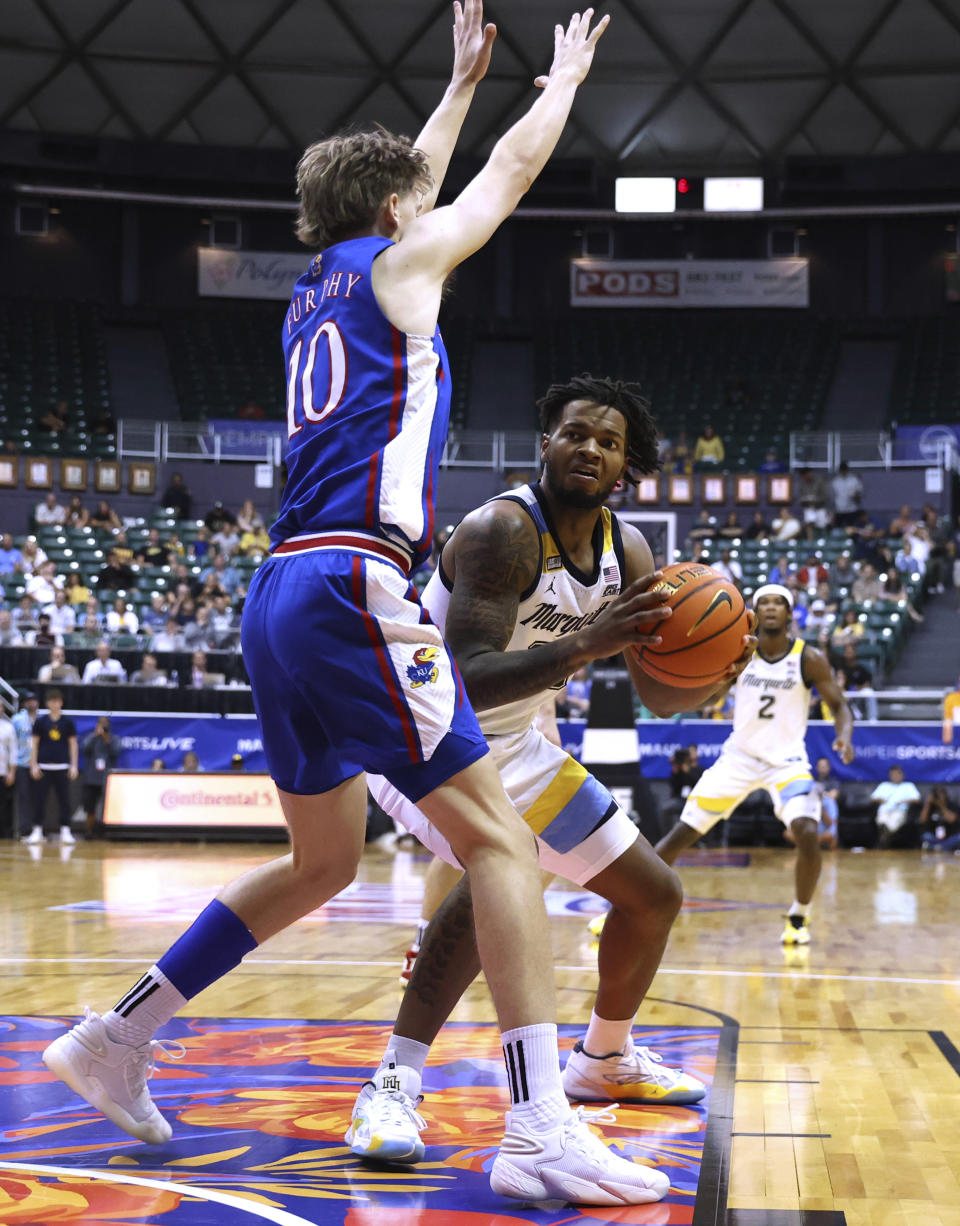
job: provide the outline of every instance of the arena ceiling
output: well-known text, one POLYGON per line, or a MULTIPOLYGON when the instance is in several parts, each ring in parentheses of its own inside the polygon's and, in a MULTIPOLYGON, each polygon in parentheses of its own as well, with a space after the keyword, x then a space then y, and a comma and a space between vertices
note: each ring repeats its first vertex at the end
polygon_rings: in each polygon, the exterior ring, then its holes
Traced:
MULTIPOLYGON (((190 144, 295 149, 349 121, 377 121, 414 134, 442 92, 450 62, 450 5, 444 0, 2 0, 0 7, 0 130, 190 144)), ((960 0, 610 0, 600 6, 614 18, 558 151, 562 157, 594 159, 632 171, 742 168, 774 164, 787 155, 873 155, 960 150, 960 0)), ((531 79, 549 63, 553 23, 571 10, 560 0, 489 0, 486 15, 501 28, 491 70, 476 97, 459 149, 482 155, 532 99, 531 79)))

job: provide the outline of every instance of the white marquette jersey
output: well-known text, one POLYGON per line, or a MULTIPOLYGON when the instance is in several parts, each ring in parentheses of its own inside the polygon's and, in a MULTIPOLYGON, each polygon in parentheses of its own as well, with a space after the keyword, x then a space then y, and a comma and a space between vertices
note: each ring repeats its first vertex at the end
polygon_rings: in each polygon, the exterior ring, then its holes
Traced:
MULTIPOLYGON (((537 482, 499 498, 519 503, 532 517, 540 537, 540 563, 536 579, 521 596, 515 626, 505 651, 522 651, 552 642, 593 622, 620 592, 625 571, 620 526, 607 507, 601 507, 594 535, 594 565, 591 573, 581 572, 566 555, 551 524, 548 508, 537 482)), ((506 736, 527 731, 550 690, 561 690, 567 681, 563 680, 526 698, 478 713, 481 728, 486 736, 506 736)), ((442 559, 422 594, 422 603, 433 621, 444 634, 451 587, 442 569, 442 559)))
POLYGON ((802 673, 803 640, 793 640, 785 655, 774 661, 769 661, 756 652, 738 679, 735 688, 734 728, 725 745, 775 766, 806 758, 805 738, 809 713, 810 691, 802 673))

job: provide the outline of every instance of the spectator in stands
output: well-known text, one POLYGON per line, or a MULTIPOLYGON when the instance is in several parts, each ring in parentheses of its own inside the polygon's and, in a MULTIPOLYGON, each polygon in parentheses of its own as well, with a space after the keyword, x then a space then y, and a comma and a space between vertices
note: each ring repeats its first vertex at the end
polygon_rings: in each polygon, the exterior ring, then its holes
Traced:
POLYGON ((165 543, 167 554, 166 563, 172 566, 175 566, 181 563, 186 556, 186 549, 178 533, 173 531, 168 537, 165 543))
POLYGON ((156 591, 152 593, 150 607, 143 614, 141 625, 144 630, 152 634, 162 630, 166 622, 168 614, 168 608, 162 593, 156 591))
POLYGON ((231 649, 237 645, 239 638, 239 625, 226 593, 215 596, 210 610, 209 621, 215 647, 221 649, 231 649))
POLYGON ((129 544, 126 532, 122 527, 113 533, 113 540, 111 548, 113 549, 122 565, 131 566, 134 562, 134 550, 129 544))
POLYGON ((869 562, 863 562, 859 575, 854 580, 851 590, 852 599, 858 603, 873 602, 881 599, 881 585, 874 568, 869 562))
POLYGON ((168 683, 167 671, 159 669, 156 655, 148 651, 143 655, 140 669, 136 670, 130 678, 130 683, 134 685, 155 687, 160 686, 166 687, 168 683))
POLYGON ((787 467, 780 459, 777 453, 776 449, 771 448, 766 451, 764 460, 758 467, 757 471, 763 473, 783 473, 787 471, 787 467))
POLYGON ((56 566, 52 560, 47 560, 39 568, 27 581, 25 589, 27 595, 41 606, 53 603, 57 592, 63 585, 63 579, 56 575, 56 566))
POLYGON ((211 535, 215 535, 226 524, 236 527, 236 516, 218 499, 204 517, 204 524, 211 535))
POLYGON ((818 587, 820 583, 829 580, 829 570, 816 553, 809 553, 806 562, 797 572, 798 579, 803 589, 812 590, 818 587))
POLYGON ((921 847, 926 850, 937 850, 947 852, 960 850, 960 815, 957 803, 952 800, 944 787, 937 785, 932 788, 925 800, 917 823, 921 833, 921 847))
POLYGON ((843 552, 835 560, 830 571, 830 582, 833 593, 837 595, 850 590, 857 576, 849 555, 843 552))
POLYGON ((102 619, 97 598, 91 595, 87 600, 84 611, 85 617, 92 617, 95 622, 98 626, 102 626, 102 619))
POLYGON ((181 629, 195 619, 197 605, 194 599, 189 593, 179 595, 176 604, 171 606, 171 612, 181 629))
POLYGON ((35 537, 30 536, 26 539, 21 551, 21 570, 26 575, 32 575, 47 559, 46 553, 39 545, 35 537))
POLYGON ((90 432, 95 435, 100 436, 109 435, 114 433, 116 428, 116 422, 110 410, 106 406, 101 406, 90 421, 90 432))
POLYGON ((838 650, 844 650, 847 646, 852 644, 855 652, 856 643, 864 637, 865 632, 863 623, 859 619, 858 613, 853 608, 847 608, 843 613, 840 621, 833 630, 832 637, 833 646, 838 650))
POLYGON ((236 526, 239 532, 253 532, 264 527, 264 521, 257 509, 252 499, 246 499, 243 503, 236 519, 236 526))
POLYGON ((136 561, 142 565, 153 567, 160 567, 167 564, 169 551, 169 547, 161 541, 159 529, 153 526, 149 531, 147 540, 142 544, 135 554, 136 561))
POLYGON ((105 563, 100 572, 98 582, 98 590, 107 590, 114 591, 131 589, 135 582, 135 576, 130 566, 122 563, 115 549, 110 549, 107 554, 105 563))
POLYGON ((207 649, 212 649, 216 647, 215 637, 210 620, 210 608, 205 604, 197 604, 193 619, 186 623, 182 629, 183 642, 188 650, 207 649))
POLYGON ((719 535, 725 539, 736 540, 743 537, 743 526, 741 523, 737 512, 734 510, 728 513, 726 520, 719 531, 719 535))
POLYGON ((744 535, 744 539, 751 540, 766 539, 770 536, 771 529, 762 511, 758 510, 754 512, 750 525, 746 529, 744 535))
POLYGON ((204 583, 210 574, 215 574, 220 586, 232 597, 240 583, 240 574, 236 569, 229 565, 228 560, 224 555, 218 554, 213 560, 212 566, 201 572, 200 580, 204 583))
POLYGON ((0 575, 8 575, 18 573, 22 568, 23 556, 21 550, 15 546, 12 535, 4 532, 0 538, 0 575))
POLYGON ((182 520, 191 518, 192 498, 180 472, 174 472, 171 476, 167 487, 161 497, 160 503, 161 507, 170 509, 176 512, 177 518, 182 520))
POLYGON ((70 499, 66 510, 65 523, 67 527, 75 529, 82 529, 89 524, 89 512, 84 508, 80 494, 73 494, 70 499))
POLYGON ((68 571, 65 577, 64 590, 68 604, 75 609, 86 605, 90 598, 90 592, 78 571, 68 571))
POLYGON ((175 618, 168 618, 164 629, 154 634, 151 640, 151 647, 154 652, 176 652, 185 650, 186 646, 178 623, 175 618))
POLYGON ((671 823, 678 818, 693 788, 703 773, 702 769, 692 759, 688 749, 678 748, 672 755, 670 761, 671 770, 668 780, 670 798, 663 807, 663 817, 671 823))
POLYGON ((86 649, 95 649, 102 636, 102 630, 98 616, 89 612, 85 614, 79 630, 73 633, 72 646, 86 649))
POLYGON ((212 604, 213 599, 219 595, 225 595, 226 591, 220 582, 217 573, 211 569, 206 575, 206 577, 201 585, 201 589, 197 599, 198 603, 212 604))
POLYGON ((734 558, 729 548, 724 548, 721 552, 720 558, 713 563, 713 569, 734 584, 738 589, 742 587, 743 573, 741 564, 734 558))
POLYGON ((925 620, 924 615, 920 614, 914 606, 907 591, 903 586, 899 573, 895 569, 891 569, 883 583, 882 590, 882 600, 886 602, 894 601, 905 608, 908 614, 914 622, 921 622, 925 620))
POLYGON ((113 607, 106 613, 105 622, 107 632, 112 635, 136 635, 139 631, 139 619, 131 606, 128 606, 124 597, 117 596, 113 603, 113 607))
POLYGON ((776 518, 772 521, 773 539, 782 542, 797 538, 802 530, 801 518, 791 508, 784 506, 778 510, 776 518))
POLYGON ((202 769, 197 754, 192 751, 187 751, 183 757, 180 770, 184 773, 199 773, 202 769))
POLYGON ((901 539, 901 546, 894 558, 894 565, 897 571, 908 576, 916 574, 922 574, 922 568, 917 555, 914 551, 914 537, 904 535, 901 539))
POLYGON ((163 758, 157 757, 151 761, 150 771, 156 773, 166 771, 167 767, 163 758))
POLYGON ((72 634, 76 627, 77 614, 69 602, 67 593, 64 588, 57 588, 53 602, 44 606, 42 611, 50 618, 51 629, 56 633, 63 635, 72 634))
POLYGON ((38 626, 36 608, 31 597, 24 595, 19 601, 14 616, 14 622, 18 630, 24 634, 35 632, 38 626))
POLYGON ((229 769, 232 772, 236 772, 240 773, 245 771, 245 762, 243 757, 239 752, 232 755, 229 769))
POLYGON ((799 472, 795 494, 801 506, 804 525, 811 525, 819 530, 825 529, 827 525, 827 495, 826 484, 822 476, 815 474, 808 468, 802 468, 799 472))
POLYGON ((196 562, 201 563, 205 561, 211 552, 211 534, 209 529, 205 525, 201 525, 198 529, 194 540, 192 544, 192 551, 193 557, 196 562))
POLYGON ((725 459, 725 451, 723 442, 715 433, 712 425, 708 423, 704 427, 696 442, 693 455, 694 469, 699 471, 717 469, 722 465, 725 459))
POLYGON ((891 521, 886 533, 887 537, 899 537, 912 532, 915 523, 910 505, 904 504, 897 515, 891 521))
POLYGON ((809 634, 819 634, 820 630, 829 624, 826 603, 824 599, 818 596, 811 601, 808 607, 804 629, 809 634))
POLYGON ((53 491, 49 491, 42 502, 35 507, 34 514, 34 520, 38 526, 52 526, 65 524, 66 516, 66 509, 57 502, 56 495, 53 491))
POLYGON ((104 792, 107 774, 116 766, 119 756, 119 745, 112 735, 109 717, 101 714, 93 731, 83 742, 84 765, 81 777, 83 797, 82 802, 86 820, 85 827, 86 839, 95 838, 100 807, 104 792))
POLYGON ((49 661, 39 669, 37 680, 41 683, 79 684, 81 679, 78 671, 75 666, 66 661, 65 650, 63 646, 56 645, 51 647, 49 661))
POLYGON ((122 520, 112 508, 107 500, 100 499, 88 522, 89 526, 95 529, 116 531, 122 529, 122 520))
POLYGON ((55 436, 61 434, 67 429, 69 418, 69 408, 66 401, 61 399, 48 409, 39 419, 39 423, 46 431, 55 436))
POLYGON ((679 429, 671 447, 670 462, 671 466, 670 471, 681 473, 691 472, 692 459, 685 429, 679 429))
POLYGON ((672 460, 672 443, 661 428, 657 428, 657 449, 660 466, 663 471, 669 471, 669 466, 672 460))
POLYGON ((26 632, 25 639, 28 645, 38 647, 49 647, 63 644, 63 637, 52 629, 50 618, 47 614, 40 612, 37 617, 37 626, 36 630, 26 632))
POLYGON ((175 587, 175 591, 179 592, 181 587, 186 587, 186 594, 196 597, 202 585, 198 577, 188 565, 181 561, 174 567, 171 580, 175 587))
POLYGON ((222 554, 229 558, 240 549, 240 537, 234 525, 224 524, 219 531, 215 533, 211 539, 211 544, 217 549, 218 553, 222 554))
POLYGON ((846 461, 841 461, 835 474, 831 481, 831 490, 834 509, 834 524, 839 527, 847 527, 855 522, 862 501, 863 491, 861 479, 850 471, 846 461))
POLYGON ((777 560, 774 566, 770 572, 767 581, 772 584, 786 585, 787 579, 794 571, 786 555, 782 555, 777 560))
POLYGON ((126 671, 120 662, 111 656, 111 646, 104 638, 97 643, 95 658, 86 664, 82 678, 83 684, 124 683, 127 678, 126 671))
POLYGON ((845 687, 849 694, 863 697, 862 709, 854 709, 857 720, 864 718, 871 721, 876 721, 878 717, 878 706, 873 686, 873 678, 871 672, 858 657, 855 642, 849 641, 843 646, 842 668, 845 678, 845 687))
POLYGON ((878 802, 877 823, 879 830, 878 848, 882 850, 905 843, 910 807, 922 799, 915 784, 905 781, 903 769, 898 765, 893 765, 889 768, 888 781, 879 784, 870 798, 878 802))
POLYGON ((0 609, 0 647, 16 647, 24 645, 23 635, 14 623, 12 611, 5 609, 0 609))
POLYGON ((688 542, 712 539, 717 533, 717 521, 705 507, 700 511, 694 524, 688 534, 688 542))
POLYGON ((586 719, 589 713, 592 684, 588 668, 584 666, 577 669, 567 682, 559 705, 563 707, 567 718, 586 719))
POLYGON ((244 531, 240 537, 240 553, 245 556, 254 556, 269 553, 270 545, 270 536, 263 525, 251 531, 244 531))
POLYGON ((224 683, 225 677, 224 673, 215 673, 207 671, 207 659, 206 652, 198 649, 193 651, 191 661, 190 687, 199 689, 215 687, 224 683))
POLYGON ((960 725, 960 678, 955 689, 944 696, 943 709, 942 740, 944 744, 952 744, 954 739, 954 728, 960 725))

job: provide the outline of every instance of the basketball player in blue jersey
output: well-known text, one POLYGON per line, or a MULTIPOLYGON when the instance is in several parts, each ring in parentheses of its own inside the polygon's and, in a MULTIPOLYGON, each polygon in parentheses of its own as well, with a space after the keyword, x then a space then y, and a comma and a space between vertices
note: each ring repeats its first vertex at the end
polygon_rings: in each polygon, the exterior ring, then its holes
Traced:
MULTIPOLYGON (((497 1007, 506 1058, 525 1075, 513 1080, 505 1143, 491 1167, 491 1185, 504 1195, 608 1204, 641 1203, 660 1199, 669 1185, 665 1175, 614 1155, 567 1105, 560 1078, 548 933, 533 839, 508 802, 447 646, 421 607, 407 574, 429 549, 436 477, 448 419, 451 374, 436 325, 442 288, 450 271, 484 243, 516 206, 553 151, 608 18, 591 29, 592 9, 555 30, 554 59, 538 100, 496 145, 485 167, 447 208, 432 208, 473 92, 489 63, 496 28, 483 25, 480 0, 455 5, 454 80, 414 146, 381 129, 338 136, 308 147, 298 164, 299 237, 318 252, 297 284, 282 331, 288 383, 289 477, 272 535, 272 553, 251 582, 242 623, 242 643, 269 766, 290 831, 292 853, 229 884, 168 953, 105 1016, 91 1015, 44 1052, 47 1067, 134 1136, 163 1143, 172 1132, 149 1099, 145 1081, 156 1027, 263 941, 323 903, 353 880, 364 843, 367 770, 382 774, 429 817, 471 874, 480 953, 497 1007)), ((638 593, 630 609, 642 643, 652 599, 638 593)), ((387 1072, 381 1085, 404 1089, 395 1073, 387 1072)))
MULTIPOLYGON (((655 975, 682 898, 680 883, 603 785, 536 727, 545 698, 585 663, 623 651, 642 702, 663 717, 699 705, 734 678, 746 664, 757 640, 747 635, 743 655, 722 681, 694 691, 669 689, 645 676, 630 649, 637 636, 634 592, 654 579, 653 555, 642 535, 602 506, 620 479, 658 468, 656 427, 636 386, 584 375, 550 389, 539 405, 543 435, 541 481, 492 500, 465 518, 445 545, 423 597, 424 607, 443 632, 455 656, 509 798, 537 837, 542 868, 588 887, 612 903, 599 946, 599 988, 589 1026, 567 1061, 562 1082, 569 1097, 585 1101, 692 1104, 704 1097, 704 1086, 631 1040, 633 1019, 655 975)), ((417 1100, 429 1045, 480 968, 471 913, 472 873, 467 873, 430 922, 378 1075, 361 1090, 346 1139, 356 1154, 400 1162, 417 1162, 424 1154, 417 1100), (381 1085, 385 1071, 400 1069, 406 1097, 381 1085)), ((385 778, 369 776, 370 790, 380 805, 451 866, 459 861, 428 815, 385 778)), ((671 612, 662 606, 653 610, 660 619, 671 612)))
POLYGON ((820 797, 813 780, 805 744, 811 689, 815 686, 834 718, 836 735, 832 748, 846 765, 854 759, 852 713, 824 652, 789 635, 794 606, 791 590, 777 583, 759 587, 752 598, 758 621, 758 649, 746 668, 735 681, 734 727, 716 762, 701 776, 688 797, 678 823, 658 842, 656 851, 671 865, 679 854, 732 812, 755 788, 768 790, 777 816, 792 835, 796 845, 795 898, 788 913, 781 940, 787 946, 806 945, 810 942, 809 911, 821 870, 821 851, 819 839, 820 797))

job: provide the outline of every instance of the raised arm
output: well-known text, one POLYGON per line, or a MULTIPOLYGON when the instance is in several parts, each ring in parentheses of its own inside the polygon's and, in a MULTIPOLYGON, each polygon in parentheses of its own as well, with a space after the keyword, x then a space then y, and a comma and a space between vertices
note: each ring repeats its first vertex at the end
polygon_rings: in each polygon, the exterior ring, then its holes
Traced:
MULTIPOLYGON (((512 211, 540 173, 554 149, 566 123, 577 90, 590 69, 596 45, 610 19, 605 15, 591 32, 592 8, 574 15, 566 29, 556 26, 553 62, 540 94, 527 112, 497 142, 485 166, 452 203, 411 221, 400 242, 382 256, 389 281, 402 284, 405 292, 438 293, 446 274, 483 245, 512 211)), ((377 286, 378 300, 383 292, 389 295, 389 286, 377 286)))
MULTIPOLYGON (((698 709, 722 697, 734 683, 755 650, 757 639, 751 634, 744 637, 744 649, 740 658, 728 668, 722 680, 696 689, 670 687, 649 677, 643 670, 634 651, 624 650, 624 659, 639 697, 645 706, 662 718, 698 709)), ((648 582, 654 567, 652 554, 646 541, 639 531, 621 521, 621 527, 627 572, 624 582, 641 588, 648 582)))
POLYGON ((815 686, 829 709, 834 720, 836 735, 832 747, 846 765, 852 762, 855 756, 852 744, 853 724, 852 712, 838 683, 828 659, 820 649, 806 646, 803 659, 804 678, 809 686, 815 686))
POLYGON ((483 25, 482 0, 464 0, 463 6, 456 0, 454 4, 454 60, 451 80, 439 105, 427 121, 415 143, 427 156, 433 181, 433 190, 423 197, 420 208, 421 215, 433 209, 477 84, 487 72, 497 31, 494 24, 483 25))
POLYGON ((540 550, 538 534, 527 513, 515 504, 505 501, 484 506, 461 522, 443 553, 442 564, 453 585, 444 633, 460 668, 469 697, 476 710, 488 709, 531 696, 563 681, 585 663, 617 653, 629 643, 648 643, 664 613, 664 595, 640 591, 653 576, 609 604, 597 620, 577 632, 525 651, 505 651, 516 625, 521 594, 533 584, 539 574, 540 550))

